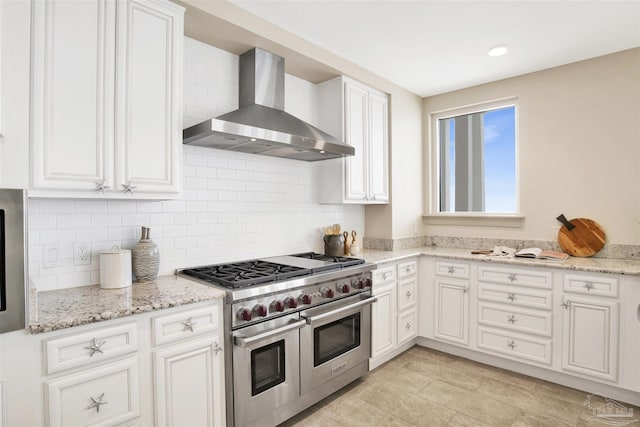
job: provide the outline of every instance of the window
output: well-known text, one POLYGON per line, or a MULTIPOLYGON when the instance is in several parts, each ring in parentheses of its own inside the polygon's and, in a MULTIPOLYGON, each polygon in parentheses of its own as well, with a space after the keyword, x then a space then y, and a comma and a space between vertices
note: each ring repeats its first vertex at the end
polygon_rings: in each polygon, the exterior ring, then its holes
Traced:
POLYGON ((515 100, 511 99, 431 114, 432 187, 431 214, 450 214, 454 213, 475 214, 518 214, 516 119, 517 113, 515 100))

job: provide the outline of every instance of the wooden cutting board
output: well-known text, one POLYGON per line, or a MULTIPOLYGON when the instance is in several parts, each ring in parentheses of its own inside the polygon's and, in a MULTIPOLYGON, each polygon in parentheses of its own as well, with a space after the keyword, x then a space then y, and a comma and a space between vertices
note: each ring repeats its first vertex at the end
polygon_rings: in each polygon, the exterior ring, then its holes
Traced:
POLYGON ((591 257, 603 248, 606 240, 605 232, 599 224, 593 220, 586 218, 576 218, 568 221, 573 227, 567 227, 566 224, 561 227, 558 233, 558 241, 561 248, 570 255, 578 257, 591 257))

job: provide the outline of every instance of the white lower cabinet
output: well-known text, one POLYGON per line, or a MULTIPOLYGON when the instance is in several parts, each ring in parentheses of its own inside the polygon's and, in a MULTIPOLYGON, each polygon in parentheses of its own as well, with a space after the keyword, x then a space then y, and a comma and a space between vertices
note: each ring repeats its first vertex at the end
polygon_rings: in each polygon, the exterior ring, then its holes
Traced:
POLYGON ((160 350, 154 352, 154 368, 156 407, 156 426, 167 426, 185 425, 194 426, 215 426, 224 424, 224 412, 221 397, 225 392, 221 387, 221 382, 216 380, 224 377, 223 354, 222 350, 217 339, 211 338, 195 340, 179 345, 160 350))
POLYGON ((464 281, 458 281, 450 279, 445 279, 435 278, 435 321, 434 338, 443 340, 458 344, 469 345, 469 283, 464 281))
POLYGON ((138 362, 137 357, 127 359, 96 367, 50 381, 46 385, 48 409, 48 425, 52 427, 65 426, 114 426, 136 418, 140 415, 140 402, 138 362))
POLYGON ((379 299, 372 305, 372 348, 369 368, 373 369, 413 345, 418 332, 417 304, 418 298, 418 290, 417 259, 382 266, 373 272, 373 294, 379 299))
POLYGON ((195 309, 174 314, 159 316, 152 320, 156 344, 166 344, 153 351, 153 362, 156 426, 222 426, 225 422, 224 387, 224 352, 222 346, 222 324, 218 321, 221 311, 220 306, 208 306, 201 309, 195 309))
POLYGON ((374 284, 373 294, 379 299, 372 305, 372 347, 371 356, 374 358, 392 350, 395 346, 396 341, 395 296, 395 287, 393 283, 378 287, 374 284))
POLYGON ((617 381, 618 347, 618 325, 619 321, 618 302, 570 296, 565 294, 563 301, 563 308, 562 369, 611 381, 617 381))
POLYGON ((7 426, 215 426, 225 426, 224 382, 224 356, 222 348, 222 301, 216 300, 137 315, 48 333, 32 335, 23 330, 0 335, 0 398, 4 398, 3 419, 7 426), (164 331, 162 345, 154 344, 153 324, 165 326, 155 331, 164 331))

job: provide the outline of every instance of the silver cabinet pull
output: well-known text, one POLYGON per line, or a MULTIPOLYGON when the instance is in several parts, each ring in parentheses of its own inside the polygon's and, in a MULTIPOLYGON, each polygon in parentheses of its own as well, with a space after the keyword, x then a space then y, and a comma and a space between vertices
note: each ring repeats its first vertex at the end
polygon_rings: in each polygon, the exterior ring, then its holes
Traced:
POLYGON ((449 274, 453 274, 455 272, 455 268, 451 266, 448 267, 448 272, 449 274))
POLYGON ((214 346, 212 350, 214 351, 214 355, 215 355, 219 354, 217 353, 223 350, 223 348, 217 343, 219 342, 214 342, 214 346))
POLYGON ((124 193, 125 193, 129 192, 132 196, 134 193, 134 191, 137 187, 132 184, 131 180, 129 180, 128 184, 120 184, 125 188, 121 191, 124 193))
POLYGON ((387 274, 385 273, 382 274, 382 279, 385 280, 387 279, 387 274))
POLYGON ((511 282, 513 282, 517 280, 517 276, 514 274, 509 274, 508 276, 508 280, 511 282))
POLYGON ((84 348, 90 350, 91 352, 89 356, 92 357, 96 352, 103 353, 102 349, 100 348, 107 342, 105 341, 97 341, 94 337, 90 345, 90 346, 84 348))
POLYGON ((585 285, 585 289, 586 287, 587 291, 590 291, 593 287, 593 283, 591 282, 586 282, 585 285))
POLYGON ((407 323, 405 327, 406 327, 407 330, 410 330, 411 328, 411 324, 409 323, 407 323))
POLYGON ((512 324, 516 322, 516 319, 514 314, 512 314, 512 315, 508 317, 507 321, 511 323, 512 324))
POLYGON ((468 285, 463 288, 463 293, 468 293, 469 291, 469 287, 468 285))
POLYGON ((570 308, 571 304, 571 301, 569 300, 564 301, 564 299, 561 305, 564 309, 566 309, 570 308))
POLYGON ((411 268, 409 267, 406 268, 406 272, 407 274, 411 273, 411 268))
POLYGON ((411 292, 409 291, 407 291, 406 294, 407 297, 411 297, 411 292))
POLYGON ((105 195, 105 190, 107 190, 111 188, 110 186, 106 185, 105 184, 105 180, 103 179, 100 181, 96 181, 96 191, 101 191, 103 195, 104 193, 105 195))
POLYGON ((515 343, 514 340, 508 340, 507 342, 507 346, 512 349, 516 348, 515 347, 515 343))
POLYGON ((515 293, 509 293, 507 299, 509 299, 512 303, 515 299, 515 293))
POLYGON ((183 331, 189 331, 194 332, 194 326, 198 323, 192 321, 192 317, 190 317, 185 321, 181 323, 185 326, 184 327, 183 331))
POLYGON ((96 398, 92 397, 90 397, 91 402, 92 402, 87 408, 87 409, 91 409, 95 408, 97 413, 99 412, 101 405, 104 405, 108 403, 107 401, 103 401, 104 396, 103 392, 101 395, 96 398))

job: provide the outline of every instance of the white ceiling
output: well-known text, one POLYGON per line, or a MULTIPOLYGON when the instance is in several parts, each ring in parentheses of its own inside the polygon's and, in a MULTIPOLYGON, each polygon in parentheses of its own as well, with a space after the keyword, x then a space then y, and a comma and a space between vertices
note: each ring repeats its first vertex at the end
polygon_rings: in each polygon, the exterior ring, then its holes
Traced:
POLYGON ((235 4, 258 16, 333 52, 423 97, 536 71, 640 46, 640 0, 560 1, 545 0, 531 1, 512 0, 494 1, 436 1, 432 0, 390 1, 351 0, 347 1, 311 0, 230 0, 235 4), (501 57, 488 57, 487 50, 497 44, 508 44, 510 53, 501 57))

